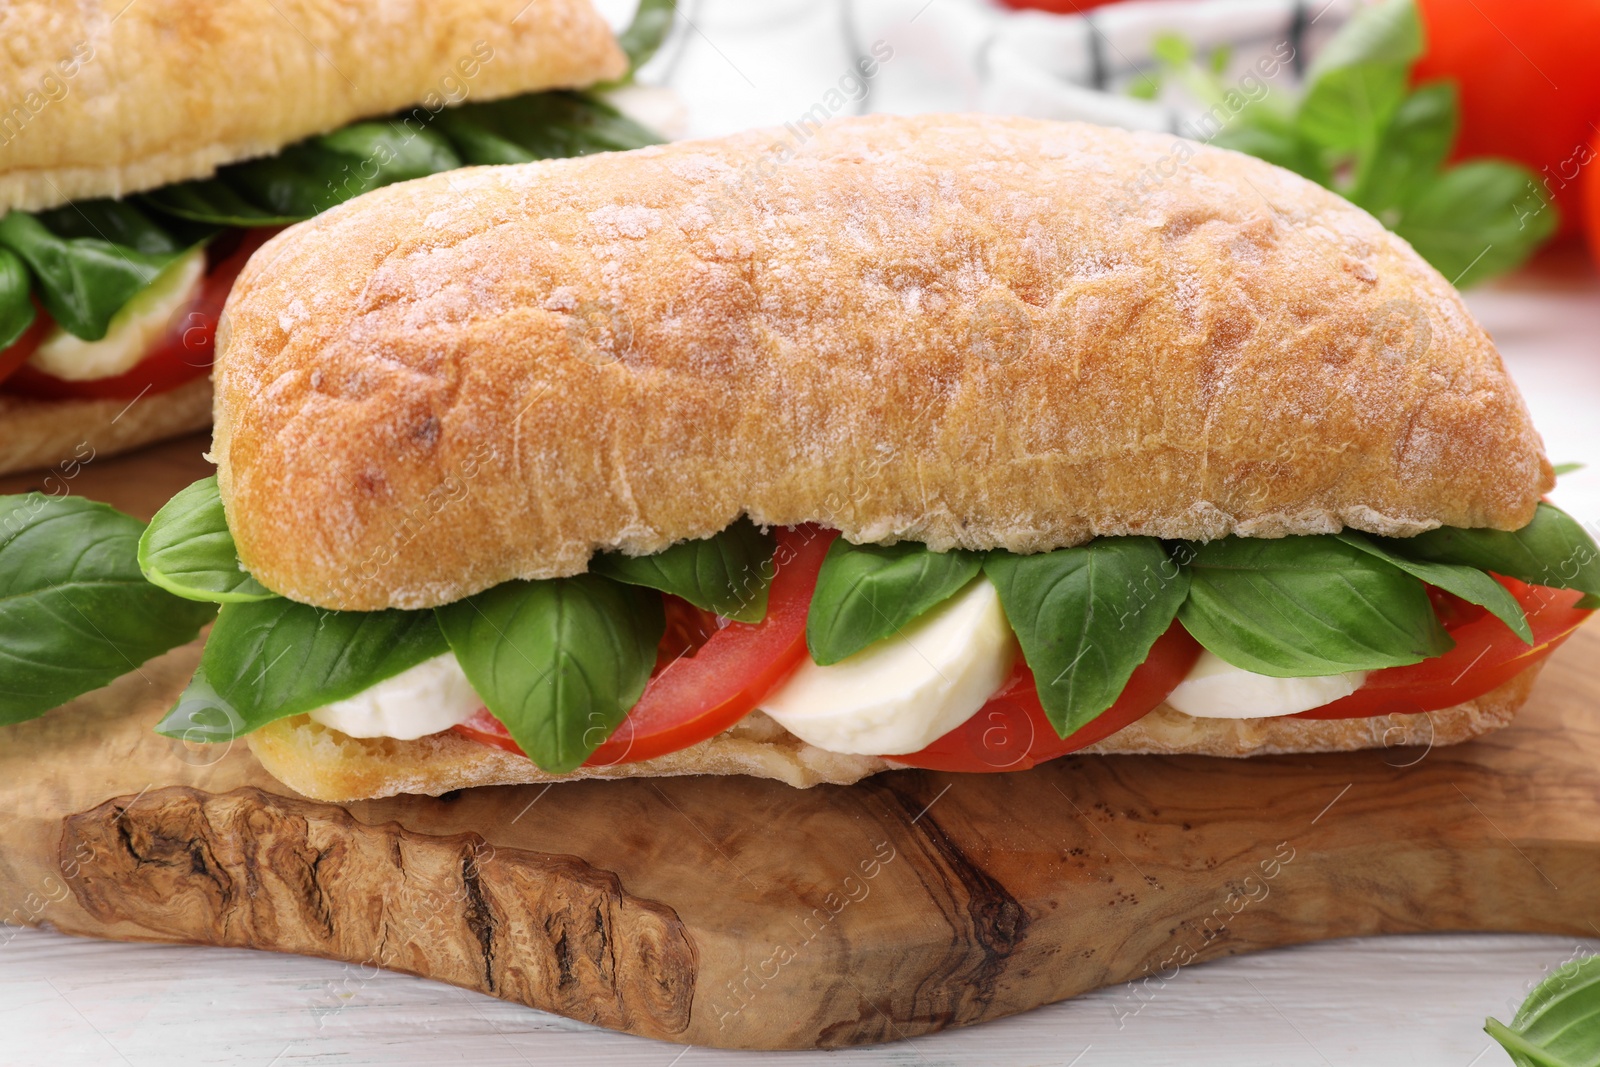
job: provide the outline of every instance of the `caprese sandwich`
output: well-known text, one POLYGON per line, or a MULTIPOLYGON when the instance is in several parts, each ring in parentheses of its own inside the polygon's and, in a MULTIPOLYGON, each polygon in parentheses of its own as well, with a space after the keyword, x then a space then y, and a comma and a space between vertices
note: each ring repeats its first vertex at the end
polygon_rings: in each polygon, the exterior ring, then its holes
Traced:
MULTIPOLYGON (((209 424, 213 337, 224 299, 248 256, 276 230, 381 185, 473 164, 510 162, 639 147, 658 139, 595 96, 565 90, 617 80, 630 70, 626 56, 588 0, 483 0, 445 5, 312 3, 289 12, 257 0, 225 0, 202 8, 177 0, 69 5, 27 0, 0 8, 0 30, 12 44, 0 61, 0 98, 15 104, 0 119, 0 473, 57 463, 87 448, 100 457, 209 424)), ((659 43, 664 3, 646 3, 644 24, 623 37, 638 59, 659 43)))
POLYGON ((276 236, 249 261, 228 301, 216 371, 215 477, 186 489, 155 517, 139 545, 145 577, 176 596, 222 605, 193 682, 159 729, 193 741, 245 736, 267 770, 307 796, 339 800, 585 776, 746 772, 809 786, 906 766, 980 771, 1025 768, 1070 752, 1191 752, 1230 756, 1462 741, 1508 722, 1544 659, 1600 602, 1600 561, 1585 529, 1542 499, 1555 477, 1499 355, 1446 281, 1367 214, 1283 169, 1203 146, 1127 213, 1125 179, 1169 157, 1166 137, 994 116, 835 121, 801 144, 771 132, 421 179, 379 190, 276 236))

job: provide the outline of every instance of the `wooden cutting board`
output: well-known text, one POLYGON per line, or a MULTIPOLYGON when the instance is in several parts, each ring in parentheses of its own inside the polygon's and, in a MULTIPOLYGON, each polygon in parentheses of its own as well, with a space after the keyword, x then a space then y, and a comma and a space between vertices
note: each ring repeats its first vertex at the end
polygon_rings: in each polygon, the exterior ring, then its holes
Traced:
MULTIPOLYGON (((1489 929, 1600 936, 1600 627, 1590 625, 1556 655, 1515 726, 1470 745, 1237 761, 1146 757, 1067 758, 1024 774, 967 776, 908 771, 809 792, 746 778, 587 782, 333 806, 299 799, 263 773, 244 747, 183 746, 149 730, 183 685, 199 651, 187 646, 38 721, 0 730, 0 911, 6 919, 88 936, 245 946, 346 960, 349 994, 379 967, 424 975, 615 1029, 688 1044, 773 1049, 886 1041, 993 1018, 1130 979, 1115 1009, 1133 1015, 1190 963, 1270 946, 1380 932, 1489 929)), ((84 469, 71 490, 145 514, 205 469, 194 439, 84 469)))

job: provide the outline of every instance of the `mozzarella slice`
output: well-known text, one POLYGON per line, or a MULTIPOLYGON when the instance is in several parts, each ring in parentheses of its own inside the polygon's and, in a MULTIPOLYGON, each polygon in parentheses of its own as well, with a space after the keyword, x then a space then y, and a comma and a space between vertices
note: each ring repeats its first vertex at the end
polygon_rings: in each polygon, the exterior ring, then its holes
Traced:
POLYGON ((1016 644, 1002 610, 996 589, 981 577, 897 635, 881 641, 836 664, 822 667, 807 659, 783 686, 764 700, 761 708, 791 733, 810 744, 832 752, 886 755, 914 753, 972 717, 1008 678, 1016 656, 1016 644))
POLYGON ((310 719, 354 737, 384 737, 409 740, 444 731, 470 718, 483 705, 452 653, 446 653, 423 662, 356 695, 310 712, 310 719))
POLYGON ((1187 715, 1206 718, 1256 718, 1289 715, 1317 708, 1352 694, 1364 684, 1367 674, 1361 671, 1314 677, 1282 678, 1256 674, 1233 665, 1206 649, 1189 673, 1167 698, 1169 706, 1187 715))
POLYGON ((166 266, 153 281, 113 315, 105 337, 97 341, 84 341, 57 325, 29 358, 29 365, 42 372, 71 382, 115 377, 132 369, 157 345, 175 324, 178 316, 196 297, 203 283, 206 264, 204 248, 195 248, 166 266))

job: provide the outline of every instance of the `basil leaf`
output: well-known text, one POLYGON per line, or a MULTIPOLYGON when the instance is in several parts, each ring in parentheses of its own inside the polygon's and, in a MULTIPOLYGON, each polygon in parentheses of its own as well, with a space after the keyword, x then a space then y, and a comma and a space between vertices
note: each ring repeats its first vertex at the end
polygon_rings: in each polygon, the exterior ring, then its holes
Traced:
POLYGON ((1486 1020, 1484 1030, 1504 1047, 1517 1067, 1600 1067, 1600 989, 1600 955, 1566 962, 1535 988, 1508 1026, 1492 1018, 1486 1020))
POLYGON ((1309 69, 1307 88, 1296 115, 1297 127, 1315 143, 1332 150, 1371 149, 1403 98, 1411 64, 1422 52, 1421 24, 1412 0, 1390 0, 1358 9, 1319 54, 1309 69))
POLYGON ((1533 645, 1533 634, 1521 605, 1507 589, 1482 570, 1471 566, 1412 559, 1390 551, 1357 531, 1347 530, 1336 536, 1342 541, 1374 556, 1427 583, 1470 602, 1482 606, 1503 622, 1527 644, 1533 645))
POLYGON ((590 563, 590 571, 627 584, 642 586, 678 596, 698 607, 741 622, 758 623, 765 617, 769 587, 773 572, 774 539, 743 518, 711 538, 680 543, 652 556, 632 557, 616 554, 597 556, 590 563))
POLYGON ((1412 537, 1375 539, 1386 550, 1409 558, 1464 565, 1510 577, 1531 584, 1557 588, 1575 588, 1591 595, 1600 595, 1600 549, 1584 527, 1564 512, 1550 504, 1540 502, 1531 523, 1519 530, 1510 532, 1485 529, 1438 528, 1412 537))
POLYGON ((897 632, 969 584, 981 571, 983 556, 962 550, 936 554, 920 543, 904 542, 893 545, 854 545, 838 537, 829 548, 821 568, 807 618, 806 641, 812 660, 820 665, 831 665, 897 632))
POLYGON ((35 321, 36 311, 30 296, 31 280, 23 261, 8 249, 0 246, 0 350, 7 348, 17 341, 35 321))
POLYGON ((987 557, 982 568, 998 590, 1005 614, 1020 642, 1024 659, 1033 672, 1042 708, 1061 737, 1069 736, 1112 706, 1157 639, 1169 628, 1189 589, 1189 574, 1169 557, 1159 541, 1145 537, 1100 538, 1082 546, 1026 557, 997 551, 987 557))
POLYGON ((1524 167, 1501 161, 1477 160, 1457 165, 1414 193, 1394 231, 1413 245, 1416 251, 1457 286, 1464 288, 1510 270, 1522 263, 1557 229, 1560 215, 1555 206, 1538 199, 1536 175, 1524 167))
POLYGON ((640 0, 630 23, 616 38, 629 60, 629 70, 624 80, 631 80, 635 72, 651 59, 658 50, 671 30, 675 14, 676 0, 640 0))
POLYGON ((136 550, 143 523, 108 506, 75 498, 33 494, 0 497, 0 724, 31 719, 84 693, 99 688, 154 657, 193 639, 215 609, 176 598, 144 581, 137 564, 136 550))
POLYGON ((13 211, 0 220, 0 246, 11 250, 27 264, 37 281, 37 294, 46 311, 63 328, 86 341, 104 338, 111 318, 129 299, 148 285, 180 253, 140 251, 136 248, 124 247, 98 237, 61 237, 52 232, 37 217, 13 211))
POLYGON ((1365 162, 1365 168, 1350 196, 1350 200, 1379 217, 1399 204, 1412 202, 1430 182, 1443 164, 1455 139, 1459 120, 1457 93, 1453 83, 1441 82, 1419 88, 1400 103, 1392 119, 1383 130, 1374 152, 1365 162))
POLYGON ((179 701, 155 729, 164 735, 199 741, 225 741, 285 717, 305 712, 353 696, 449 649, 431 611, 334 612, 279 598, 255 603, 229 603, 222 608, 206 642, 198 670, 179 701))
POLYGON ((1558 477, 1579 471, 1585 468, 1586 464, 1579 462, 1567 462, 1553 465, 1552 471, 1558 477))
POLYGON ((633 149, 660 143, 659 137, 602 101, 582 93, 548 92, 470 104, 440 112, 433 121, 468 164, 507 164, 633 149))
POLYGON ((541 768, 558 774, 575 770, 612 734, 642 694, 653 668, 665 624, 660 596, 589 573, 569 578, 508 582, 468 599, 435 610, 441 627, 474 689, 520 747, 541 768))
POLYGON ((215 475, 196 482, 182 490, 156 513, 138 543, 138 563, 147 580, 185 599, 223 603, 260 601, 277 596, 247 573, 239 562, 233 537, 228 529, 215 475))
POLYGON ((244 228, 288 225, 302 220, 302 216, 281 214, 256 206, 220 177, 172 184, 143 194, 140 201, 166 214, 189 221, 244 228))
POLYGON ((80 201, 66 206, 39 212, 34 215, 44 227, 58 237, 69 239, 96 238, 109 243, 148 254, 176 254, 185 251, 190 243, 182 240, 152 220, 147 214, 131 203, 106 199, 80 201))
POLYGON ((1201 545, 1184 544, 1179 551, 1193 573, 1189 596, 1177 616, 1200 643, 1230 663, 1256 673, 1279 677, 1319 676, 1415 663, 1447 652, 1454 644, 1439 624, 1422 583, 1396 567, 1331 535, 1263 539, 1231 537, 1201 545))

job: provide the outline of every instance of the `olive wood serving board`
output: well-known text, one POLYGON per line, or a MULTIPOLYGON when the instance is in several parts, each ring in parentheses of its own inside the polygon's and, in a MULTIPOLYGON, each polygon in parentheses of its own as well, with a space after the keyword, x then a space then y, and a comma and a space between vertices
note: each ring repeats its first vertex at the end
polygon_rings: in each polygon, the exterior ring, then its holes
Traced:
MULTIPOLYGON (((1469 745, 1233 761, 1192 757, 1068 757, 1027 773, 967 776, 906 771, 809 791, 743 778, 587 782, 336 805, 299 799, 260 770, 244 746, 185 746, 149 730, 181 688, 199 653, 189 645, 42 719, 0 730, 0 918, 86 936, 243 946, 347 960, 353 990, 372 966, 410 972, 638 1035, 696 1045, 774 1049, 881 1042, 995 1018, 1113 983, 1135 981, 1118 1003, 1130 1014, 1187 964, 1270 946, 1380 932, 1488 930, 1600 935, 1600 627, 1589 625, 1556 654, 1514 726, 1469 745)), ((194 439, 85 469, 71 488, 143 514, 205 469, 194 439)))

